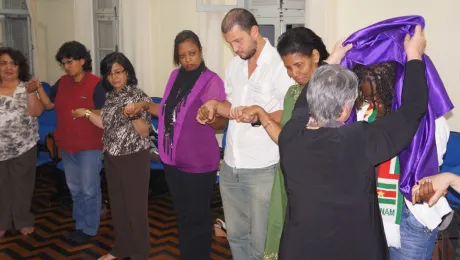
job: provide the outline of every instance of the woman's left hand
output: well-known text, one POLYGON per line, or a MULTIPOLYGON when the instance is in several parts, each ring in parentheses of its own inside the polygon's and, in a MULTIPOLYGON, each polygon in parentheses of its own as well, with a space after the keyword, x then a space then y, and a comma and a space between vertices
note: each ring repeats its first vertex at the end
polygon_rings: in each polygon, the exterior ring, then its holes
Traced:
POLYGON ((351 43, 350 43, 345 46, 343 46, 345 39, 341 39, 336 43, 332 52, 329 57, 325 60, 326 63, 331 64, 340 64, 341 61, 349 50, 353 47, 351 43))
POLYGON ((260 106, 256 105, 252 105, 252 106, 247 107, 242 110, 243 115, 241 116, 246 117, 251 117, 258 116, 259 113, 263 110, 260 106))
POLYGON ((37 91, 41 86, 40 80, 39 82, 37 79, 33 79, 29 81, 25 86, 27 93, 33 93, 37 91))
POLYGON ((86 108, 79 108, 77 109, 73 109, 72 111, 72 115, 73 119, 81 118, 85 117, 85 114, 86 108))
POLYGON ((446 173, 442 174, 439 174, 424 178, 419 181, 412 189, 412 199, 413 204, 418 203, 416 202, 424 201, 428 203, 430 207, 434 205, 438 200, 441 196, 445 196, 448 192, 447 189, 449 186, 449 180, 446 176, 446 173))

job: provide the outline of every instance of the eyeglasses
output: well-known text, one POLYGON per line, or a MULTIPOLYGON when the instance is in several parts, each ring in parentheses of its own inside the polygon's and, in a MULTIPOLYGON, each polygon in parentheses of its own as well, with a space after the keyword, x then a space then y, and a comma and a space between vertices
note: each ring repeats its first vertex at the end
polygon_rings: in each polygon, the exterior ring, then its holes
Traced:
POLYGON ((107 76, 108 77, 118 76, 117 77, 119 76, 126 71, 124 70, 126 69, 124 69, 120 71, 110 72, 106 74, 107 76))
POLYGON ((64 67, 66 65, 70 64, 75 60, 71 59, 68 59, 68 60, 61 62, 60 61, 60 66, 64 67))

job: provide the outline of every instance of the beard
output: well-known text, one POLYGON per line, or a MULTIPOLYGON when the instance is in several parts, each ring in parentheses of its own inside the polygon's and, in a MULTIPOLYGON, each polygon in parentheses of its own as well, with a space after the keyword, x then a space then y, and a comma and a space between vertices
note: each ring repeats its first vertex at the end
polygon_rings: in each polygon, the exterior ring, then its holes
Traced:
POLYGON ((244 60, 248 60, 254 56, 257 50, 257 41, 255 40, 254 39, 253 44, 252 48, 247 52, 249 53, 245 53, 245 56, 240 56, 240 58, 244 60))

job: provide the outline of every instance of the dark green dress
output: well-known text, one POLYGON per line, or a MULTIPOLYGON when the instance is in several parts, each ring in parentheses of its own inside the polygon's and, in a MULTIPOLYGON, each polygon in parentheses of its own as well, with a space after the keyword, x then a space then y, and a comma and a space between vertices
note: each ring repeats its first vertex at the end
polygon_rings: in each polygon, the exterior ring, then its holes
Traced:
MULTIPOLYGON (((278 163, 271 194, 267 227, 267 232, 264 253, 264 260, 271 260, 278 259, 278 252, 282 230, 284 224, 287 201, 286 191, 285 190, 283 174, 280 167, 280 164, 278 163)), ((284 105, 281 120, 281 128, 285 125, 291 117, 294 106, 302 90, 302 85, 297 84, 290 87, 284 98, 284 105)))

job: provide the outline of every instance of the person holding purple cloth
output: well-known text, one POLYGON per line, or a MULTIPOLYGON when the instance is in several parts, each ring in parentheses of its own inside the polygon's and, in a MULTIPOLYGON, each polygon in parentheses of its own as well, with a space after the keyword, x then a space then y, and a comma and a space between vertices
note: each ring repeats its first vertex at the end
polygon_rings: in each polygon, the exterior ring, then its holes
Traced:
MULTIPOLYGON (((419 126, 411 143, 397 155, 399 162, 396 169, 391 163, 386 168, 382 163, 378 168, 378 175, 377 191, 379 198, 379 206, 382 217, 391 260, 415 259, 430 260, 433 253, 439 226, 444 216, 452 210, 444 197, 431 207, 426 203, 418 203, 412 206, 411 189, 422 178, 438 174, 449 136, 449 130, 446 120, 443 116, 453 108, 452 103, 437 72, 435 67, 428 56, 424 54, 421 59, 426 65, 425 71, 429 93, 428 109, 419 126)), ((345 44, 353 44, 354 48, 347 53, 342 61, 342 65, 350 69, 364 66, 376 80, 369 80, 377 87, 378 82, 387 78, 375 69, 386 63, 394 64, 387 69, 394 74, 393 79, 383 88, 390 88, 391 99, 385 106, 389 114, 401 107, 403 103, 403 94, 404 71, 406 64, 403 48, 405 34, 412 34, 418 24, 424 27, 425 22, 422 16, 404 16, 388 19, 359 30, 345 40, 345 44)), ((364 98, 369 100, 380 108, 378 99, 384 97, 375 91, 372 96, 364 94, 364 98)), ((358 68, 357 74, 361 81, 366 82, 361 72, 358 68)), ((362 120, 359 115, 363 111, 358 111, 358 120, 362 120)))

